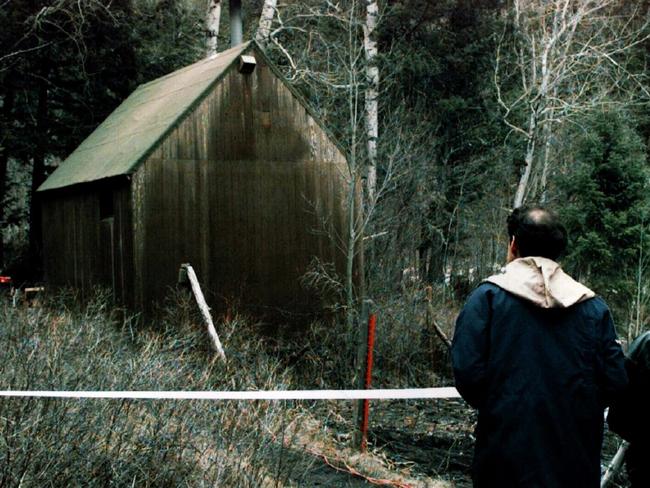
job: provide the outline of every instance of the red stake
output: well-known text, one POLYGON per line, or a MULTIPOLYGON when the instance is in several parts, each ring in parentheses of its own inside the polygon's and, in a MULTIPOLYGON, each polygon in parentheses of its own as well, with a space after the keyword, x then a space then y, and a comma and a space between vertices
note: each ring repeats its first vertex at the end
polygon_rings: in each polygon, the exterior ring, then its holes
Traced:
MULTIPOLYGON (((376 314, 370 314, 368 321, 368 338, 367 343, 366 366, 364 389, 369 389, 371 385, 372 373, 373 356, 376 322, 376 314)), ((361 452, 365 452, 367 445, 367 437, 369 418, 369 399, 363 399, 363 410, 361 428, 361 452)))

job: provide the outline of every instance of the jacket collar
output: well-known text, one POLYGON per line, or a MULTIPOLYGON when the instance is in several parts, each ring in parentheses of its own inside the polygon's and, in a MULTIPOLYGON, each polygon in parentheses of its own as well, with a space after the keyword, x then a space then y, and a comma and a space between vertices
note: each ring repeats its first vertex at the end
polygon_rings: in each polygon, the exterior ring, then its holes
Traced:
POLYGON ((505 268, 504 272, 489 277, 485 281, 492 283, 517 296, 525 299, 542 308, 567 308, 575 304, 594 297, 596 293, 567 275, 555 261, 541 257, 526 257, 516 259, 509 263, 505 268))

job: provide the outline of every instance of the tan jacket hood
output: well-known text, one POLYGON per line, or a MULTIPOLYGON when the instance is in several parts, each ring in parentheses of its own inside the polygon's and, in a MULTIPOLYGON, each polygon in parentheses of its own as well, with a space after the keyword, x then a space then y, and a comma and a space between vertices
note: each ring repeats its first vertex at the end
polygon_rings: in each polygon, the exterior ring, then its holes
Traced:
POLYGON ((485 281, 492 283, 517 296, 525 299, 542 308, 566 308, 595 296, 594 292, 567 275, 555 261, 541 257, 527 257, 515 259, 505 267, 505 272, 488 277, 485 281))

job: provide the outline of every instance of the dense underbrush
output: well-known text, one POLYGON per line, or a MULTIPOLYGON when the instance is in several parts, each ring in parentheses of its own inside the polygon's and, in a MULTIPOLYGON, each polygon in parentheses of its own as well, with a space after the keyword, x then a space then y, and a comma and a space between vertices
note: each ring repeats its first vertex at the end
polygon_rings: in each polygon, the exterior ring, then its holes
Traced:
MULTIPOLYGON (((453 326, 459 307, 455 300, 422 287, 407 287, 394 293, 385 293, 371 303, 370 309, 376 316, 372 381, 373 388, 405 388, 447 386, 453 382, 448 348, 438 332, 442 332, 449 339, 453 338, 453 326), (434 328, 434 321, 440 331, 434 328)), ((361 329, 368 326, 359 319, 351 330, 342 315, 328 321, 315 321, 307 328, 298 333, 283 335, 280 339, 269 344, 284 366, 291 369, 293 379, 307 388, 356 388, 358 383, 355 379, 363 370, 362 360, 365 352, 366 338, 361 329)))
MULTIPOLYGON (((323 470, 323 453, 357 452, 352 441, 354 404, 346 402, 245 402, 146 400, 0 398, 0 486, 231 486, 235 487, 354 486, 349 477, 333 480, 336 470, 323 470), (320 446, 316 457, 312 446, 320 446)), ((143 320, 111 306, 107 294, 99 292, 83 305, 72 295, 47 296, 41 305, 14 305, 5 297, 0 297, 0 390, 246 390, 356 387, 354 361, 358 351, 358 331, 347 330, 340 324, 316 323, 300 334, 269 336, 258 323, 238 315, 216 323, 228 359, 224 363, 210 349, 206 333, 191 298, 182 292, 173 294, 155 320, 143 320)), ((473 417, 461 402, 373 402, 368 450, 396 473, 403 468, 417 479, 435 474, 437 481, 408 486, 469 486, 469 455, 473 417)), ((445 347, 429 325, 433 319, 450 335, 454 304, 427 305, 420 292, 414 291, 397 303, 380 303, 373 387, 435 386, 450 383, 445 347)), ((609 460, 618 446, 617 439, 608 434, 603 461, 609 460)), ((614 486, 626 486, 623 477, 614 486)))
MULTIPOLYGON (((248 402, 75 399, 0 398, 0 486, 306 486, 313 475, 314 456, 298 456, 288 435, 301 438, 303 422, 313 433, 315 416, 326 429, 328 416, 335 416, 345 438, 352 439, 352 405, 345 404, 345 420, 326 402, 248 402)), ((72 293, 43 297, 40 304, 13 306, 8 297, 0 297, 0 390, 245 390, 356 387, 358 331, 350 331, 338 324, 319 322, 300 333, 271 336, 252 319, 240 316, 217 318, 217 328, 226 351, 227 362, 221 361, 210 349, 207 335, 193 300, 184 291, 173 292, 154 320, 137 317, 111 305, 108 294, 100 290, 82 304, 72 293)), ((377 348, 378 359, 373 386, 408 386, 414 378, 422 386, 431 386, 430 355, 416 353, 422 350, 422 326, 383 314, 379 320, 377 348), (408 350, 409 361, 401 363, 396 357, 408 350)))
MULTIPOLYGON (((298 404, 286 402, 151 401, 141 400, 83 400, 4 398, 0 400, 0 486, 298 486, 309 470, 290 459, 283 434, 288 421, 299 422, 298 404)), ((194 322, 187 301, 168 308, 158 323, 145 324, 109 308, 107 297, 100 293, 83 307, 64 295, 52 298, 40 306, 13 308, 5 298, 0 304, 0 389, 29 390, 239 390, 292 388, 289 376, 276 358, 266 353, 258 334, 252 333, 250 324, 239 317, 218 326, 224 343, 228 345, 228 362, 222 363, 209 349, 203 329, 194 322)))

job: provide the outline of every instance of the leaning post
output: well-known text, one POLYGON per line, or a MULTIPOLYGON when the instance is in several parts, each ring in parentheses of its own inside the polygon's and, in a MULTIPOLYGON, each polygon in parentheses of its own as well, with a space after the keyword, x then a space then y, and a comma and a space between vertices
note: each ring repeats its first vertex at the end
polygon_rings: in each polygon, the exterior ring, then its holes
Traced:
POLYGON ((189 263, 181 264, 181 268, 179 272, 179 282, 184 282, 186 278, 189 282, 198 306, 206 323, 209 335, 212 340, 212 347, 224 361, 226 359, 224 350, 213 323, 209 308, 202 292, 195 272, 189 263))
POLYGON ((617 471, 619 470, 623 462, 629 443, 625 441, 623 442, 617 451, 614 457, 608 466, 606 470, 601 479, 600 488, 605 488, 609 485, 617 471))

